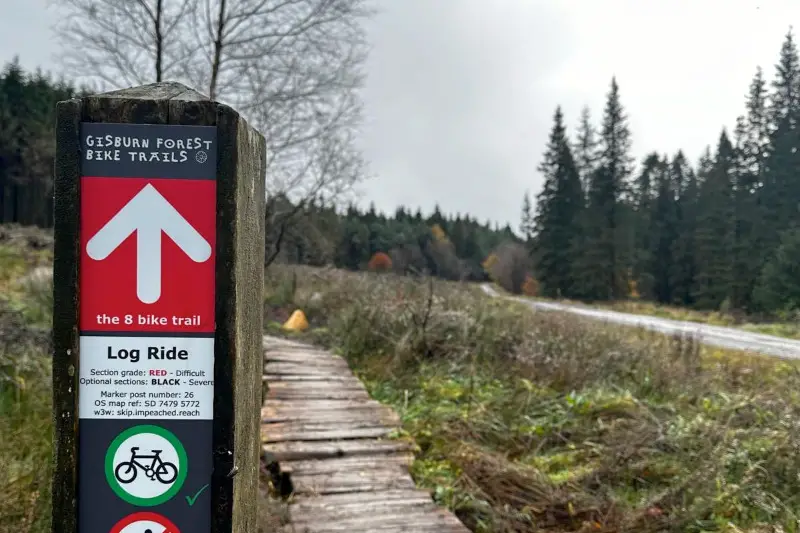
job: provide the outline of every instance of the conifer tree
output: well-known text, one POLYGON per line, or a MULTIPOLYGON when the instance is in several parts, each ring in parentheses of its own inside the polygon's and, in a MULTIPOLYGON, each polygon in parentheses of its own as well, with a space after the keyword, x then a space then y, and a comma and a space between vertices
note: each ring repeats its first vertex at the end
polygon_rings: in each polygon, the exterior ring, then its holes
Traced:
POLYGON ((537 275, 543 295, 569 297, 573 295, 574 287, 573 271, 576 262, 574 241, 580 230, 578 223, 581 210, 583 206, 583 195, 579 177, 566 134, 561 108, 559 106, 554 113, 554 122, 550 135, 549 142, 539 169, 544 176, 544 186, 537 198, 535 221, 535 236, 534 254, 537 260, 537 275))
POLYGON ((698 202, 698 221, 696 235, 696 254, 697 274, 695 279, 694 298, 697 306, 706 309, 717 309, 731 296, 733 276, 731 260, 734 248, 733 174, 735 169, 735 156, 734 149, 724 129, 720 136, 713 164, 708 168, 707 164, 703 164, 698 202))
MULTIPOLYGON (((675 234, 675 239, 672 245, 671 279, 673 302, 681 305, 690 306, 694 304, 693 292, 695 279, 697 272, 695 236, 697 231, 698 205, 698 188, 697 177, 689 165, 683 153, 679 151, 672 159, 669 170, 673 189, 677 197, 675 220, 676 227, 675 234)), ((712 163, 710 149, 707 147, 700 166, 706 174, 712 163)))
POLYGON ((591 121, 591 113, 588 106, 584 106, 581 111, 579 122, 576 133, 576 139, 573 147, 573 151, 577 168, 581 179, 584 195, 588 194, 590 178, 596 167, 598 155, 598 144, 597 133, 591 121))
POLYGON ((769 138, 767 110, 767 88, 761 69, 759 67, 750 85, 746 100, 746 115, 737 118, 736 137, 736 157, 734 191, 734 208, 735 226, 734 233, 733 278, 731 300, 733 306, 740 309, 746 309, 751 306, 753 289, 756 280, 764 264, 764 257, 768 255, 763 236, 766 228, 762 224, 760 205, 760 186, 763 181, 769 138))
POLYGON ((581 266, 582 287, 589 299, 616 299, 627 295, 628 290, 627 273, 630 262, 627 229, 624 225, 625 208, 622 201, 629 188, 628 179, 632 171, 631 136, 626 115, 620 100, 619 90, 616 79, 612 78, 610 90, 607 97, 600 137, 597 166, 590 179, 587 209, 584 225, 586 236, 583 244, 589 256, 584 257, 581 266))
POLYGON ((531 245, 534 234, 535 223, 534 222, 534 214, 529 193, 526 189, 524 194, 521 212, 521 217, 520 230, 525 243, 531 245))
POLYGON ((765 172, 770 138, 770 130, 767 83, 763 75, 763 70, 758 67, 750 84, 745 101, 746 113, 737 120, 737 128, 738 134, 741 138, 741 149, 740 156, 742 168, 752 175, 758 178, 753 183, 754 188, 758 188, 765 172))
POLYGON ((800 309, 800 279, 797 275, 797 266, 800 262, 800 229, 794 228, 785 232, 781 236, 781 243, 772 258, 765 266, 757 282, 754 293, 754 299, 758 309, 777 311, 795 311, 800 309))
POLYGON ((800 198, 800 151, 796 150, 800 142, 798 131, 798 123, 800 119, 800 61, 791 30, 786 36, 782 46, 770 97, 769 120, 770 145, 761 197, 761 217, 766 226, 761 237, 770 252, 777 248, 780 234, 798 220, 798 198, 800 198))
POLYGON ((674 296, 674 286, 672 278, 674 258, 673 251, 677 235, 677 221, 678 213, 674 186, 668 161, 665 157, 657 162, 654 182, 655 196, 650 217, 649 236, 650 250, 649 257, 651 261, 648 270, 652 283, 652 298, 661 303, 670 303, 674 296))
POLYGON ((634 182, 632 198, 632 207, 634 211, 633 228, 632 274, 639 294, 645 298, 651 298, 653 294, 651 227, 651 217, 653 212, 655 196, 654 191, 655 180, 661 163, 659 155, 653 152, 645 158, 640 172, 634 182))

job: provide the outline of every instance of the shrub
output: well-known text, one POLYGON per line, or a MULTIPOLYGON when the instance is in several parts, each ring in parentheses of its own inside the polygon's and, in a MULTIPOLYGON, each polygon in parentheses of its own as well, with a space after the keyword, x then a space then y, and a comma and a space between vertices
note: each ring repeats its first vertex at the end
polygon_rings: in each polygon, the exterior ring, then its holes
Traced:
POLYGON ((517 294, 522 293, 522 287, 526 280, 530 266, 530 262, 527 251, 521 244, 511 242, 507 242, 500 245, 487 259, 484 264, 493 280, 507 291, 517 294))
POLYGON ((386 253, 382 252, 376 252, 371 258, 368 263, 368 269, 373 272, 384 272, 388 271, 392 269, 392 261, 390 257, 386 253))
POLYGON ((439 224, 433 224, 431 227, 431 233, 433 237, 436 241, 441 241, 448 242, 447 236, 445 232, 439 224))
POLYGON ((525 281, 522 286, 521 291, 525 296, 534 297, 538 295, 539 289, 539 285, 536 279, 529 274, 525 277, 525 281))

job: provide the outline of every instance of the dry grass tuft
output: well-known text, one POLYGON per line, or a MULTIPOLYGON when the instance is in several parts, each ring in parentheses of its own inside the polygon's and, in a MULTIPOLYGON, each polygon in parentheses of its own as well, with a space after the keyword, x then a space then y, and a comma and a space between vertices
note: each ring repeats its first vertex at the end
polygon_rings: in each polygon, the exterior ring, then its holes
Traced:
POLYGON ((52 281, 41 271, 47 269, 51 256, 52 237, 46 232, 28 228, 0 226, 0 436, 0 532, 42 533, 50 530, 50 484, 52 437, 51 408, 50 319, 52 308, 52 281), (40 273, 32 278, 25 276, 38 269, 40 273))
POLYGON ((403 417, 404 429, 414 437, 422 450, 412 470, 419 484, 433 489, 436 500, 454 510, 472 530, 482 532, 675 531, 698 533, 708 531, 760 531, 767 526, 790 532, 800 531, 800 464, 797 460, 800 372, 796 363, 708 349, 689 338, 668 337, 640 330, 612 327, 555 313, 533 312, 521 305, 486 297, 469 285, 299 267, 277 267, 269 270, 265 308, 269 328, 277 332, 281 319, 296 307, 304 309, 313 327, 306 337, 341 351, 366 382, 373 396, 394 406, 403 417))

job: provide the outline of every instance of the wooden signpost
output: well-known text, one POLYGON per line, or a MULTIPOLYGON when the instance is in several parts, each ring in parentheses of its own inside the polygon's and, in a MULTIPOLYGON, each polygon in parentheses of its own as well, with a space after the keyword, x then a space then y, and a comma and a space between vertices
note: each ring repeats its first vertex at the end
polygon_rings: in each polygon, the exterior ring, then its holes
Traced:
POLYGON ((207 99, 178 83, 159 83, 58 103, 55 181, 55 225, 53 359, 55 446, 53 533, 240 533, 256 531, 262 352, 262 315, 265 142, 233 109, 207 99))

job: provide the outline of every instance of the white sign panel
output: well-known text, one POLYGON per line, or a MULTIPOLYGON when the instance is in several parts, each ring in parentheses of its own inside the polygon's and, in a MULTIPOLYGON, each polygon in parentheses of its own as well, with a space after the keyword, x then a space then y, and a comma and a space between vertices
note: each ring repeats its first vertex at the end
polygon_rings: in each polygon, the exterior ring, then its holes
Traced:
POLYGON ((178 419, 213 420, 213 358, 214 339, 209 337, 132 337, 110 336, 80 336, 80 379, 79 414, 82 419, 178 419))

